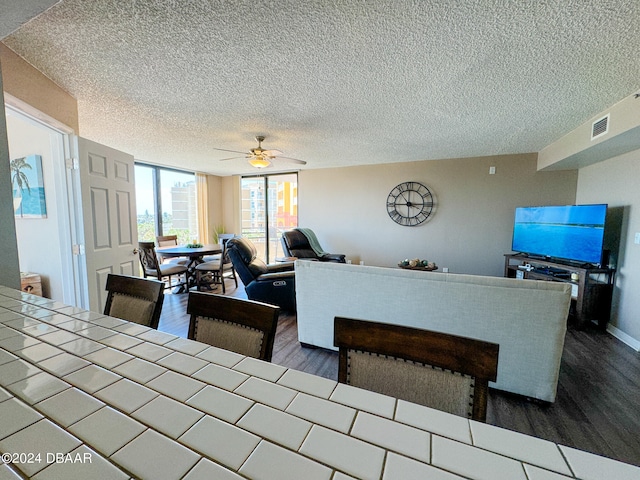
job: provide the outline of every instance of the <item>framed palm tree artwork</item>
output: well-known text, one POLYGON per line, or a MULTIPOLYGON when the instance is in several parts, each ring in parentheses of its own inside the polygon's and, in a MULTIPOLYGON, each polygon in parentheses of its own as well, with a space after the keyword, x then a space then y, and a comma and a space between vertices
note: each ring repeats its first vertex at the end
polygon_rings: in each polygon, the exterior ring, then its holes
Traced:
POLYGON ((23 218, 46 218, 47 214, 45 193, 43 177, 42 158, 40 155, 31 155, 14 159, 10 163, 11 179, 13 191, 13 204, 16 217, 23 218))

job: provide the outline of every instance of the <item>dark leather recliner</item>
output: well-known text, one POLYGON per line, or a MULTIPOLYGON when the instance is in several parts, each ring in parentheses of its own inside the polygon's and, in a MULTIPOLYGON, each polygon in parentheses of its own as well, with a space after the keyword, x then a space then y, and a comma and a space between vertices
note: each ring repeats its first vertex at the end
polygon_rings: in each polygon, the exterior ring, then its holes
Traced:
POLYGON ((344 254, 335 254, 327 253, 319 256, 313 249, 307 237, 301 232, 299 230, 293 229, 282 233, 281 241, 285 255, 291 257, 297 257, 298 259, 340 263, 346 263, 345 256, 344 254))
POLYGON ((288 262, 276 264, 267 264, 257 257, 257 251, 252 242, 243 237, 234 237, 227 242, 227 251, 236 271, 244 285, 248 299, 279 306, 284 311, 295 311, 295 274, 293 262, 288 262))

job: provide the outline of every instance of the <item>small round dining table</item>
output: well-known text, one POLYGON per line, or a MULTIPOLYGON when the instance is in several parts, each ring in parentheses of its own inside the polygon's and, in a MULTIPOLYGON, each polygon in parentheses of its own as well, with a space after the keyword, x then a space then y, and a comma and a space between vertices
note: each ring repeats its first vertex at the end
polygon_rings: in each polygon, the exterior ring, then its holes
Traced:
POLYGON ((189 257, 189 262, 187 266, 188 272, 187 290, 191 287, 195 285, 195 266, 198 264, 203 262, 202 258, 206 255, 212 255, 222 253, 222 246, 218 244, 206 244, 200 247, 192 247, 185 245, 169 246, 156 248, 156 252, 162 257, 189 257))

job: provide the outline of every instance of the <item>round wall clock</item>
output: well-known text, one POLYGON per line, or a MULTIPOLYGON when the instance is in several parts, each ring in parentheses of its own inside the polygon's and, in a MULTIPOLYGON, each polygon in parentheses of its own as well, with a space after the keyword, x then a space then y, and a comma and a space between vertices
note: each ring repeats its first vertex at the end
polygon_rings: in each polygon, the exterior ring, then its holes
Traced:
POLYGON ((393 188, 389 194, 387 200, 387 211, 391 219, 400 225, 407 226, 415 226, 423 223, 432 215, 434 205, 432 193, 426 186, 418 182, 404 182, 393 188))

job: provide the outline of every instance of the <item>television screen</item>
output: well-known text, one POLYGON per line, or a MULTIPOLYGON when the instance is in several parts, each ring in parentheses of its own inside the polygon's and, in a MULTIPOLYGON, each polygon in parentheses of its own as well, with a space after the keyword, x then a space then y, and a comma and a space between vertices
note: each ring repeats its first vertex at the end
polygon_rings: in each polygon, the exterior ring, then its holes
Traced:
POLYGON ((601 264, 605 221, 607 208, 606 204, 590 205, 516 207, 513 235, 512 250, 517 252, 546 257, 597 264, 601 264))

